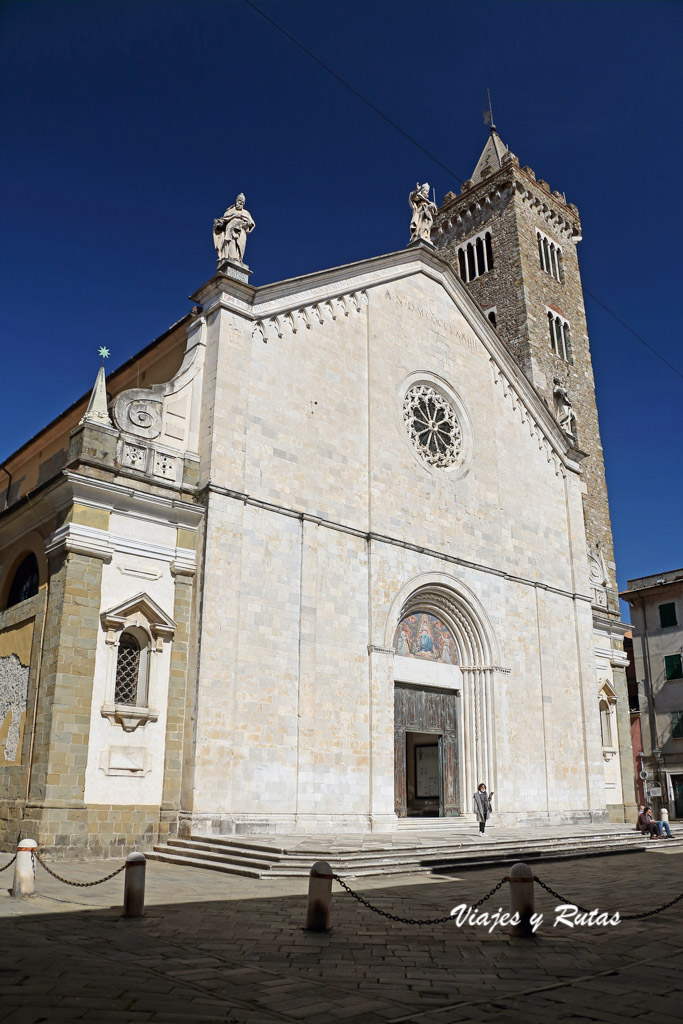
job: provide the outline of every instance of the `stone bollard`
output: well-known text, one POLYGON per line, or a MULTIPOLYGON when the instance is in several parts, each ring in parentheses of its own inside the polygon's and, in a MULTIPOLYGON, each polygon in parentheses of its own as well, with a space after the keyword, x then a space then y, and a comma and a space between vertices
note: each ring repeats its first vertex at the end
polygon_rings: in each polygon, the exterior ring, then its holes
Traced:
POLYGON ((510 891, 510 909, 511 915, 517 914, 519 918, 519 924, 511 925, 511 934, 515 936, 528 937, 534 934, 530 918, 534 912, 534 872, 530 866, 522 862, 518 862, 512 868, 509 875, 510 891))
POLYGON ((32 853, 37 850, 37 841, 30 839, 23 839, 18 843, 12 890, 12 896, 20 898, 32 896, 35 891, 35 867, 32 853))
POLYGON ((144 911, 145 882, 146 868, 146 859, 144 853, 135 852, 127 855, 124 876, 124 898, 123 917, 139 917, 143 915, 144 911))
POLYGON ((330 930, 330 914, 331 892, 333 875, 331 866, 327 862, 319 861, 312 866, 309 879, 308 902, 305 930, 319 932, 330 930))

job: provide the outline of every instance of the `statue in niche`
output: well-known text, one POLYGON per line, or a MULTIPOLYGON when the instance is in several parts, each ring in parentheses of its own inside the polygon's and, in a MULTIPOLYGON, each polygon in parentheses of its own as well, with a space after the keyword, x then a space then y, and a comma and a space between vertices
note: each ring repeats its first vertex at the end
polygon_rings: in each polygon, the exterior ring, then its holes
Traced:
POLYGON ((563 431, 573 438, 575 437, 576 421, 576 416, 570 399, 566 389, 559 378, 554 378, 554 389, 553 393, 555 408, 555 415, 563 431))
POLYGON ((431 231, 437 208, 437 204, 429 199, 429 182, 420 185, 418 181, 415 189, 410 194, 409 199, 412 211, 412 216, 410 226, 410 243, 421 240, 431 243, 431 231))
POLYGON ((244 254, 248 234, 255 228, 255 223, 244 205, 245 201, 245 195, 241 193, 237 196, 234 204, 228 207, 222 217, 214 219, 213 237, 219 261, 231 260, 244 265, 244 254))

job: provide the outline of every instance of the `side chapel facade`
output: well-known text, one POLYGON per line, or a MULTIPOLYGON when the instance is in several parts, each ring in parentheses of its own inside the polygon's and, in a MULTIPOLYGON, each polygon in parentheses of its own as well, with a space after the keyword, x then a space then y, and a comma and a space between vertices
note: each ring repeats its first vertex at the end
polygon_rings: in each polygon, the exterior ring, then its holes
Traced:
POLYGON ((493 129, 474 173, 459 196, 448 193, 436 215, 431 239, 390 254, 256 288, 246 267, 229 259, 195 295, 195 310, 96 387, 4 462, 0 499, 0 842, 8 850, 22 833, 53 851, 113 855, 176 834, 199 833, 392 830, 400 817, 468 815, 479 781, 495 791, 496 817, 504 822, 629 819, 635 812, 628 706, 608 504, 576 247, 581 235, 578 210, 517 162, 493 129))

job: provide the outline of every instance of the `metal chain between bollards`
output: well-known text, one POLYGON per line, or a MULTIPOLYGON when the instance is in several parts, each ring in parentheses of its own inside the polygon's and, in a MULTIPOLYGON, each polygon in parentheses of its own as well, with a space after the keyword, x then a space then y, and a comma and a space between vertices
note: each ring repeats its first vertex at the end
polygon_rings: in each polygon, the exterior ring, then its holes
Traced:
MULTIPOLYGON (((619 917, 621 921, 643 919, 657 914, 683 900, 683 892, 679 896, 655 909, 637 914, 624 915, 620 913, 619 917)), ((539 884, 542 888, 565 904, 576 906, 578 910, 584 913, 591 913, 587 909, 562 896, 543 882, 535 875, 533 881, 539 884)))
MULTIPOLYGON (((338 875, 334 874, 333 877, 351 896, 368 909, 392 921, 414 925, 439 924, 454 920, 452 915, 438 918, 422 919, 405 918, 388 912, 376 907, 359 894, 352 890, 338 875)), ((472 905, 472 909, 479 907, 498 891, 507 881, 507 877, 505 877, 478 901, 472 905)))
POLYGON ((94 881, 84 882, 73 881, 60 876, 47 865, 36 851, 32 851, 32 859, 37 860, 44 869, 53 877, 63 883, 76 887, 89 887, 101 884, 109 880, 124 871, 126 865, 125 863, 115 870, 103 878, 94 881))
POLYGON ((4 866, 0 867, 0 872, 4 871, 5 870, 11 866, 15 861, 17 856, 16 852, 11 860, 6 864, 4 866))

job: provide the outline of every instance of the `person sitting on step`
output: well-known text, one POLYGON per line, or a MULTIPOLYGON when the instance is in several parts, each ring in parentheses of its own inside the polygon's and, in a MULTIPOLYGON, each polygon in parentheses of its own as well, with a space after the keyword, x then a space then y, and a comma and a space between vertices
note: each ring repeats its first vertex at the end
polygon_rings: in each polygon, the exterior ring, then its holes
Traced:
POLYGON ((668 807, 662 806, 660 810, 659 819, 656 823, 658 827, 660 836, 663 838, 666 832, 667 838, 673 838, 673 836, 669 824, 669 816, 668 807))
POLYGON ((659 834, 658 828, 652 816, 650 807, 645 805, 639 805, 639 811, 636 828, 640 832, 644 834, 649 834, 649 839, 658 838, 659 834))

